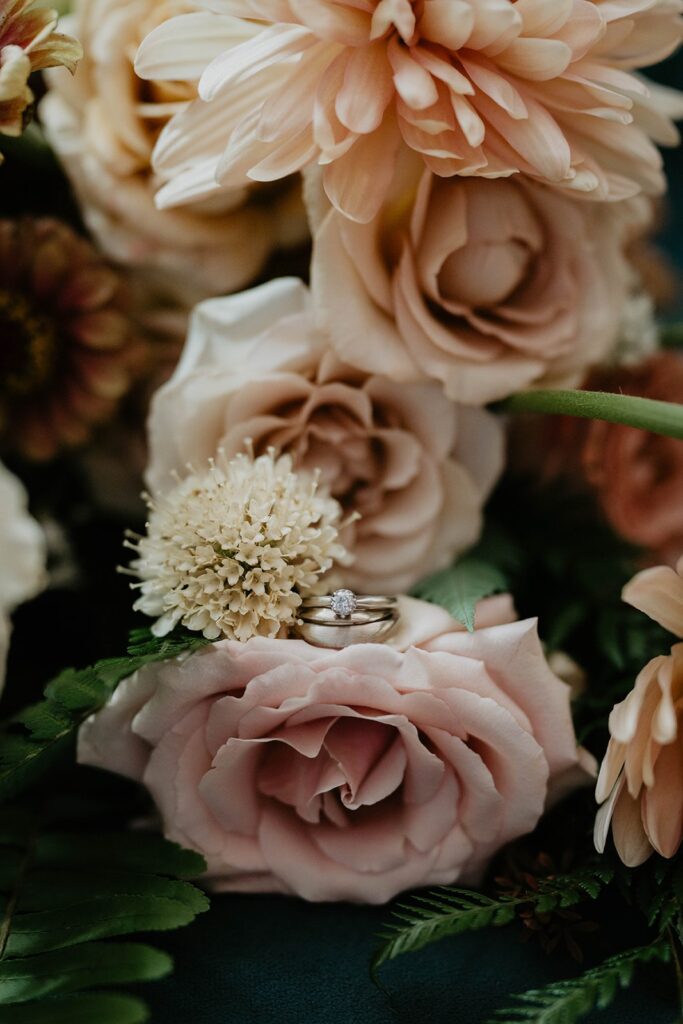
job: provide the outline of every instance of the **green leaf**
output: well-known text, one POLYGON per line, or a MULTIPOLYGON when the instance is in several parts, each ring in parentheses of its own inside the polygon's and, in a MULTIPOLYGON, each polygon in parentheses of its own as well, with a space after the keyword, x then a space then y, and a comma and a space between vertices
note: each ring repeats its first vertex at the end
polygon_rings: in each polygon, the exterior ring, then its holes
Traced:
MULTIPOLYGON (((59 868, 48 868, 34 867, 24 882, 17 910, 25 913, 63 907, 69 907, 95 898, 100 899, 107 896, 119 897, 126 895, 150 896, 175 901, 184 905, 196 915, 207 908, 207 898, 203 892, 195 887, 178 880, 114 868, 109 869, 86 866, 77 873, 71 874, 59 868)), ((6 880, 10 876, 11 864, 6 864, 4 856, 0 862, 0 889, 7 887, 6 880)), ((21 855, 15 850, 14 866, 21 855)))
POLYGON ((69 865, 74 863, 74 859, 87 847, 87 865, 92 868, 99 865, 131 869, 182 878, 195 878, 206 870, 206 863, 200 854, 183 848, 155 834, 141 831, 98 834, 50 831, 39 837, 36 843, 35 863, 39 865, 69 865))
POLYGON ((444 887, 425 896, 414 897, 410 902, 399 904, 393 915, 399 923, 390 923, 381 936, 384 942, 373 959, 373 970, 403 954, 415 952, 442 939, 469 931, 510 924, 520 907, 533 907, 538 913, 546 913, 556 908, 567 908, 589 899, 596 899, 613 878, 613 872, 609 865, 602 863, 582 868, 572 873, 539 880, 535 889, 530 889, 514 895, 505 894, 494 898, 478 893, 453 887, 444 887))
POLYGON ((60 736, 65 728, 70 725, 70 716, 67 712, 52 702, 45 701, 25 709, 15 716, 15 721, 25 726, 34 740, 53 740, 60 736))
POLYGON ((683 406, 676 403, 618 394, 577 390, 538 390, 519 393, 499 404, 498 408, 508 412, 526 412, 573 416, 581 418, 597 419, 630 426, 677 439, 683 440, 683 406))
POLYGON ((52 998, 41 1003, 30 1002, 0 1009, 0 1024, 95 1024, 142 1024, 149 1020, 149 1012, 144 1002, 132 996, 116 993, 85 993, 62 997, 52 998))
POLYGON ((519 1005, 497 1012, 489 1024, 519 1024, 525 1022, 536 1024, 575 1024, 594 1009, 605 1009, 614 999, 620 990, 629 987, 636 965, 653 961, 667 962, 670 958, 670 945, 662 939, 657 939, 653 944, 620 953, 576 978, 553 983, 541 989, 531 990, 518 996, 519 1005))
POLYGON ((413 592, 417 597, 443 607, 471 632, 475 629, 475 609, 478 601, 495 593, 506 590, 508 586, 508 579, 501 569, 474 556, 466 556, 453 567, 431 575, 417 585, 413 592))
POLYGON ((112 943, 98 942, 19 959, 7 959, 0 962, 0 1006, 40 999, 56 993, 76 991, 86 987, 147 981, 158 979, 169 973, 172 968, 172 960, 167 954, 147 945, 138 943, 112 943))
POLYGON ((54 811, 42 818, 25 807, 0 807, 0 1024, 11 1010, 27 1004, 18 1021, 104 1021, 121 1024, 145 1020, 146 1009, 138 1000, 107 993, 65 998, 64 994, 149 980, 165 975, 172 967, 168 955, 144 944, 103 940, 185 926, 209 907, 206 895, 180 876, 204 872, 206 865, 202 857, 146 832, 94 833, 81 828, 77 833, 54 829, 54 811))
POLYGON ((24 710, 0 727, 0 801, 8 799, 21 792, 44 776, 72 750, 77 732, 84 720, 106 703, 120 681, 150 663, 191 653, 210 642, 201 636, 180 630, 163 639, 154 638, 146 631, 136 630, 131 637, 131 648, 135 653, 123 658, 106 659, 84 669, 66 669, 46 686, 45 700, 24 710))
POLYGON ((197 902, 194 907, 191 900, 146 892, 142 894, 97 895, 68 906, 34 912, 16 914, 6 949, 7 957, 25 957, 92 941, 138 932, 171 930, 189 924, 200 911, 208 909, 208 901, 199 892, 197 902))

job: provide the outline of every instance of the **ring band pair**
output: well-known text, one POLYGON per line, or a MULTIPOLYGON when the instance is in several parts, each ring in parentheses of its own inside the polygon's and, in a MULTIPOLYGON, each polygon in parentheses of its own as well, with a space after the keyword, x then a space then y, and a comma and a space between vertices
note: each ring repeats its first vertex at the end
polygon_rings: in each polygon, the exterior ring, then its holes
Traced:
POLYGON ((360 643, 381 643, 395 627, 399 618, 398 606, 396 597, 379 595, 367 596, 358 596, 352 591, 343 589, 326 596, 313 596, 305 599, 302 603, 296 628, 298 635, 312 645, 332 649, 340 649, 360 643))

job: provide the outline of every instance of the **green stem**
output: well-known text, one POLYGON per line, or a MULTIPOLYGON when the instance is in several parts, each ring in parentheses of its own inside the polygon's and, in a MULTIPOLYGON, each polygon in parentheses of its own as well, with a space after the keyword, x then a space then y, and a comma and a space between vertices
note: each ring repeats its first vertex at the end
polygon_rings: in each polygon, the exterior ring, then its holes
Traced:
POLYGON ((683 405, 627 395, 577 390, 539 390, 518 393, 498 405, 498 409, 513 413, 524 412, 574 416, 622 424, 683 440, 683 405))

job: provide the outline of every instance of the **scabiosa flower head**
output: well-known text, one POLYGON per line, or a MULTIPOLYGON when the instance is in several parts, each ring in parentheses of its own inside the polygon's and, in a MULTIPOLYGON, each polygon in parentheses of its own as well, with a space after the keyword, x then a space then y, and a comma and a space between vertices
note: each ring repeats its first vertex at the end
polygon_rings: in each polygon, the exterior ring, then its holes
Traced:
POLYGON ((158 619, 152 628, 154 635, 164 636, 179 624, 202 633, 209 639, 226 638, 244 641, 255 635, 274 637, 294 622, 303 594, 315 592, 323 575, 336 563, 348 562, 348 554, 338 540, 342 506, 319 489, 317 479, 293 473, 290 456, 275 457, 273 451, 255 458, 242 452, 228 462, 223 456, 205 472, 193 471, 163 495, 148 499, 150 514, 146 537, 132 537, 127 545, 138 554, 129 571, 140 579, 140 596, 133 607, 158 619))
POLYGON ((349 218, 367 223, 377 213, 391 178, 399 146, 411 147, 440 178, 459 174, 495 177, 519 173, 601 199, 620 199, 640 191, 663 191, 660 157, 651 142, 674 142, 670 95, 654 93, 632 72, 671 54, 683 36, 682 0, 220 0, 201 0, 202 11, 165 23, 144 42, 136 66, 143 77, 175 78, 190 65, 197 71, 201 100, 172 121, 157 146, 157 167, 176 178, 164 192, 164 202, 211 188, 211 177, 225 187, 243 184, 246 178, 269 182, 317 161, 324 169, 324 185, 331 202, 349 218))
POLYGON ((64 66, 73 72, 82 54, 81 46, 74 38, 55 32, 58 19, 57 12, 35 4, 33 0, 0 0, 0 133, 15 136, 20 135, 23 130, 28 110, 33 102, 33 94, 28 85, 28 78, 32 72, 50 67, 64 66))
POLYGON ((50 218, 0 221, 0 439, 0 446, 32 459, 50 459, 63 447, 81 444, 88 439, 94 424, 109 418, 133 378, 133 357, 138 347, 127 311, 128 300, 121 277, 105 264, 91 245, 66 225, 50 218))

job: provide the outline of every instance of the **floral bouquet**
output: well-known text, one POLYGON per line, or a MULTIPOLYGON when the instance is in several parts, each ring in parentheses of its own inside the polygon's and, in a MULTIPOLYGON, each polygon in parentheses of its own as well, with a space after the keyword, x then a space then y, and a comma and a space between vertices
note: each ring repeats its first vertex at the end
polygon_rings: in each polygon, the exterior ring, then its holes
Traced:
POLYGON ((669 1024, 683 1014, 683 338, 681 282, 670 242, 678 236, 660 149, 678 143, 683 0, 73 0, 57 12, 34 0, 0 0, 0 681, 6 682, 0 727, 0 1024, 100 1024, 258 1022, 317 1020, 570 1024, 601 1019, 669 1024), (207 977, 206 920, 221 964, 207 977), (486 949, 497 950, 499 981, 486 981, 486 949), (329 967, 362 982, 335 987, 329 967), (519 939, 533 940, 520 971, 519 939))

